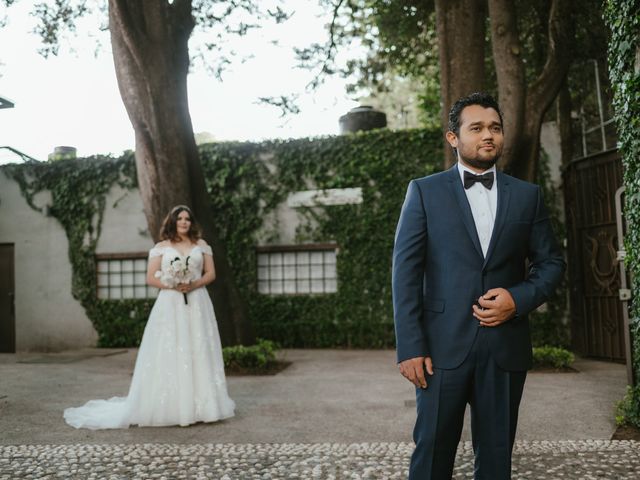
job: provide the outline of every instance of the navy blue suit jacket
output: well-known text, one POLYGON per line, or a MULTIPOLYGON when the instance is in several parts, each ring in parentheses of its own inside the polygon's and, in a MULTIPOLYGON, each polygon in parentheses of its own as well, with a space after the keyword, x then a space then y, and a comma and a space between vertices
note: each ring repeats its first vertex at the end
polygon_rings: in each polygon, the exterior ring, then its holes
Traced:
POLYGON ((526 370, 531 367, 532 351, 527 314, 543 303, 557 286, 564 272, 565 262, 555 239, 539 187, 497 171, 498 202, 495 223, 486 258, 483 255, 471 211, 458 170, 455 164, 451 169, 410 182, 397 227, 393 256, 392 286, 398 362, 420 356, 431 356, 435 368, 451 369, 458 367, 465 359, 473 343, 478 328, 487 328, 491 355, 502 369, 512 371, 526 370), (472 312, 473 303, 490 288, 506 288, 511 294, 516 304, 517 316, 496 327, 480 327, 472 312))

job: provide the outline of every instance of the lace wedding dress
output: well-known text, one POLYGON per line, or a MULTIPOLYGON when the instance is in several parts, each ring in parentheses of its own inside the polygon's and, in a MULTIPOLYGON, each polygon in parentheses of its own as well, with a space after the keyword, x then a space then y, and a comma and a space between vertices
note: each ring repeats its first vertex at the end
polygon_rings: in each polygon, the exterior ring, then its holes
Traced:
MULTIPOLYGON (((76 428, 101 429, 126 428, 130 425, 151 426, 187 425, 197 422, 210 422, 234 416, 235 403, 228 397, 220 340, 212 304, 206 288, 198 288, 188 294, 188 305, 184 302, 183 294, 175 290, 164 289, 160 291, 150 314, 141 342, 129 391, 127 397, 114 397, 108 400, 91 400, 81 407, 64 409, 65 422, 76 428)), ((204 255, 212 255, 209 245, 198 245, 193 248, 189 255, 197 279, 201 276, 204 255)), ((171 246, 163 247, 155 246, 150 252, 149 257, 162 256, 163 270, 174 258, 183 256, 171 246)))

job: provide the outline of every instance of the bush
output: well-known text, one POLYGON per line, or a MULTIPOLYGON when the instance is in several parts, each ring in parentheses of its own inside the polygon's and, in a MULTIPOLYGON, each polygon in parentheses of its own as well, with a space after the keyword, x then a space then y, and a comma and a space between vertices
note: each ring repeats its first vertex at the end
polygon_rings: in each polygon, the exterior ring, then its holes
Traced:
POLYGON ((640 396, 640 385, 635 387, 627 386, 627 390, 625 395, 621 401, 616 404, 616 423, 618 426, 631 425, 635 426, 636 428, 640 428, 640 405, 637 400, 640 396))
POLYGON ((267 369, 276 362, 275 354, 278 346, 272 341, 262 339, 258 339, 258 343, 250 346, 238 345, 223 348, 223 356, 225 369, 236 371, 261 371, 267 369))
POLYGON ((547 346, 533 347, 533 368, 551 368, 560 369, 571 368, 571 364, 574 362, 575 358, 574 354, 565 349, 556 347, 547 346))

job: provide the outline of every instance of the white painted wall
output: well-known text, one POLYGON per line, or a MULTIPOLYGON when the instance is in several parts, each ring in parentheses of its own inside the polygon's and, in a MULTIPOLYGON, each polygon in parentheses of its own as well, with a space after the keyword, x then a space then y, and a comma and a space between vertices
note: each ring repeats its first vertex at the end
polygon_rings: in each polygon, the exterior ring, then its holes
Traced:
POLYGON ((96 254, 113 253, 126 253, 147 251, 154 246, 153 240, 148 231, 146 219, 144 215, 142 201, 138 190, 126 190, 115 184, 109 192, 106 198, 105 209, 101 232, 96 249, 96 254))
MULTIPOLYGON (((22 195, 18 184, 0 172, 0 242, 14 244, 15 286, 16 351, 53 351, 95 345, 97 336, 81 305, 71 296, 71 267, 68 257, 68 241, 65 233, 58 221, 33 210, 22 195)), ((49 195, 39 194, 35 203, 40 206, 50 202, 49 195)))
POLYGON ((562 164, 561 141, 559 129, 555 121, 550 121, 542 124, 540 139, 541 147, 549 158, 549 163, 551 179, 556 188, 561 188, 562 182, 562 175, 561 168, 562 164))
MULTIPOLYGON (((57 351, 96 345, 97 334, 80 303, 71 296, 71 267, 68 256, 68 241, 64 230, 57 220, 34 210, 28 205, 17 183, 0 173, 0 243, 14 244, 15 253, 16 351, 57 351)), ((148 232, 142 206, 142 202, 137 190, 129 191, 115 185, 107 195, 101 234, 97 244, 96 253, 125 253, 147 251, 154 245, 148 232)), ((35 204, 41 206, 52 203, 48 191, 37 195, 35 204)))
POLYGON ((256 234, 258 245, 292 245, 298 243, 296 240, 296 232, 299 227, 306 224, 309 221, 296 209, 289 207, 285 201, 280 204, 271 212, 266 215, 264 219, 262 228, 256 234))

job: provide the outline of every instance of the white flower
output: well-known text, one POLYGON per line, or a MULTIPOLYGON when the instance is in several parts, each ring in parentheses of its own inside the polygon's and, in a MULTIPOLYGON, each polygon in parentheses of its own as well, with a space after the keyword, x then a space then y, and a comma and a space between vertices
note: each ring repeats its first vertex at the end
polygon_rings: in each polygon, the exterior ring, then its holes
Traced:
POLYGON ((181 259, 176 259, 171 262, 171 267, 173 271, 177 273, 183 271, 185 268, 185 266, 181 259))
POLYGON ((159 271, 155 272, 154 276, 159 279, 162 284, 170 288, 176 287, 177 282, 172 271, 166 271, 162 270, 164 271, 159 271))
POLYGON ((195 269, 193 265, 190 265, 189 258, 184 259, 177 257, 169 263, 170 264, 163 267, 162 270, 155 272, 154 276, 160 279, 161 283, 169 288, 173 288, 181 283, 188 283, 195 279, 195 269))

